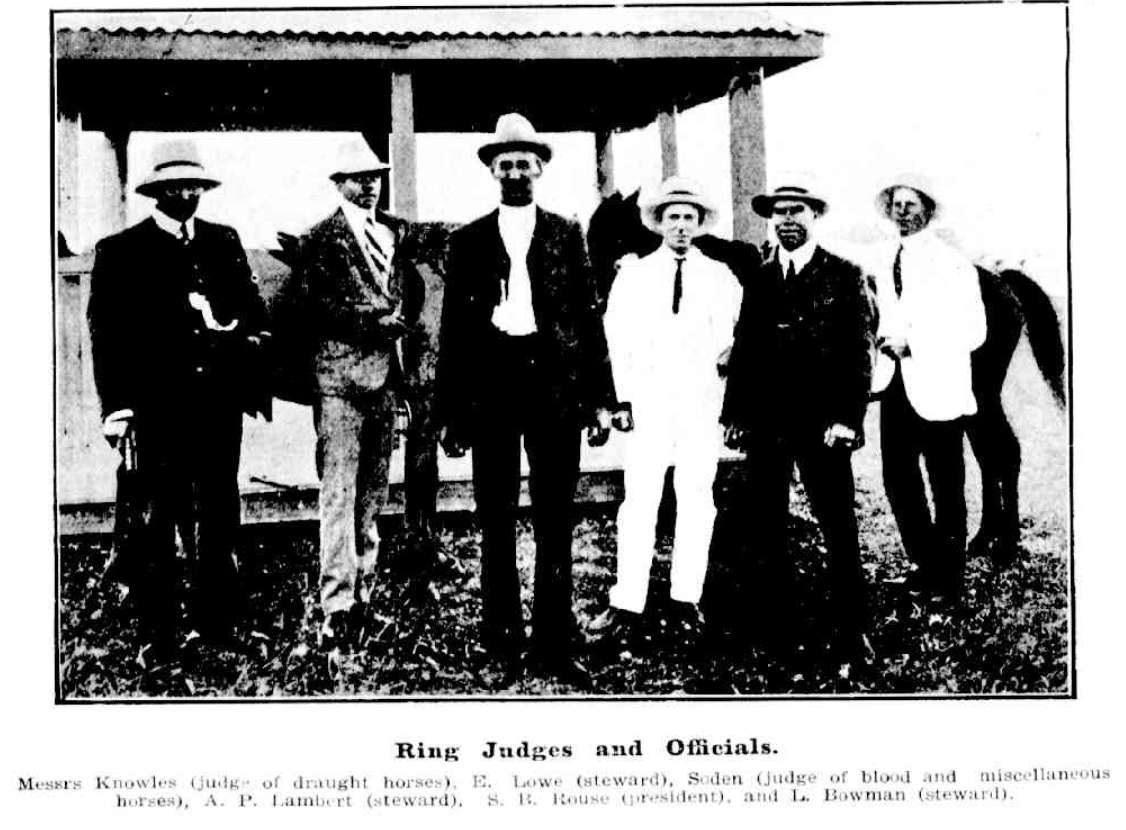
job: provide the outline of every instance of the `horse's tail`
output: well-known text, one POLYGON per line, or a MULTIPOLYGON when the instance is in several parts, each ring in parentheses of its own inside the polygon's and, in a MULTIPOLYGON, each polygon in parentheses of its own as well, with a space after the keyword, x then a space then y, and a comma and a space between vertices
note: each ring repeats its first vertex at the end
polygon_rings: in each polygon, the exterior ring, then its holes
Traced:
POLYGON ((1034 358, 1057 403, 1062 407, 1066 404, 1065 359, 1065 350, 1062 338, 1059 316, 1051 300, 1038 283, 1019 270, 1008 269, 1001 272, 1000 276, 1017 297, 1024 317, 1027 334, 1034 358))

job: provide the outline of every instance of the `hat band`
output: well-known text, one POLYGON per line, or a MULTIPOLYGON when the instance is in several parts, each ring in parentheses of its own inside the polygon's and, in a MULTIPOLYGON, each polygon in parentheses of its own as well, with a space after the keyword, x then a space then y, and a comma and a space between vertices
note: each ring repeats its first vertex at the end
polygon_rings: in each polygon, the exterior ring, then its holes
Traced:
POLYGON ((153 172, 158 172, 173 167, 183 167, 181 166, 193 167, 202 170, 202 165, 196 162, 187 160, 175 160, 173 161, 164 162, 154 165, 153 172))

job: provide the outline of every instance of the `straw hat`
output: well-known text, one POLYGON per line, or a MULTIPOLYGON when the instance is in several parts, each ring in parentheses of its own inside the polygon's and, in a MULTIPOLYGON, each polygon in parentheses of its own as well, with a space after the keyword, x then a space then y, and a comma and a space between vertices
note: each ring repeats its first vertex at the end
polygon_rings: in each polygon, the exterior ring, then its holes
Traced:
POLYGON ((155 196, 161 185, 172 182, 190 182, 198 184, 209 190, 220 185, 220 181, 209 174, 204 168, 197 148, 194 142, 189 140, 163 141, 154 148, 152 160, 152 171, 135 189, 137 193, 148 196, 155 196))
POLYGON ((714 226, 717 220, 717 209, 714 203, 703 194, 702 190, 695 181, 684 177, 672 176, 660 184, 656 189, 642 195, 639 201, 639 210, 643 224, 652 231, 659 232, 661 210, 669 204, 690 204, 699 208, 701 216, 700 232, 704 233, 714 226))
POLYGON ((355 139, 342 144, 338 149, 334 171, 330 173, 330 178, 337 179, 367 173, 382 173, 389 170, 391 166, 383 162, 364 139, 355 139))
POLYGON ((514 150, 530 151, 538 155, 544 164, 549 162, 553 154, 552 147, 541 139, 532 125, 525 117, 517 113, 507 113, 498 119, 493 137, 479 147, 478 154, 481 161, 487 166, 491 165, 492 161, 498 153, 514 150))
POLYGON ((752 208, 756 214, 765 218, 771 218, 775 203, 779 201, 796 201, 805 203, 817 212, 823 214, 829 209, 826 200, 812 193, 807 187, 798 185, 785 185, 776 187, 772 192, 754 196, 751 201, 752 208))

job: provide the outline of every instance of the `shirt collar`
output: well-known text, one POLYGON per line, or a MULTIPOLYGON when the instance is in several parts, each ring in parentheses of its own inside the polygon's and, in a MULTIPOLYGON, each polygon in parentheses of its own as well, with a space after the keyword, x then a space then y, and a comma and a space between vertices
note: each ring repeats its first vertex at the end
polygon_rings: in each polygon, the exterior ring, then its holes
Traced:
POLYGON ((367 211, 341 197, 340 202, 341 208, 344 212, 350 223, 357 227, 362 227, 365 222, 370 218, 375 221, 376 215, 376 211, 367 211))
POLYGON ((924 246, 930 243, 934 236, 929 228, 925 228, 917 232, 906 237, 899 237, 898 244, 905 249, 910 249, 916 247, 924 246))
POLYGON ((790 262, 793 262, 795 273, 801 272, 810 262, 818 244, 810 238, 800 247, 792 251, 788 251, 779 245, 778 249, 780 262, 784 274, 788 272, 790 262))
POLYGON ((526 223, 530 223, 534 222, 536 209, 536 203, 533 201, 527 205, 519 206, 506 205, 502 203, 498 205, 499 211, 498 215, 501 221, 515 223, 519 222, 526 223))
POLYGON ((179 222, 158 209, 154 208, 152 217, 160 229, 179 239, 181 238, 181 225, 186 224, 189 239, 194 239, 195 235, 195 215, 188 218, 185 223, 179 222))

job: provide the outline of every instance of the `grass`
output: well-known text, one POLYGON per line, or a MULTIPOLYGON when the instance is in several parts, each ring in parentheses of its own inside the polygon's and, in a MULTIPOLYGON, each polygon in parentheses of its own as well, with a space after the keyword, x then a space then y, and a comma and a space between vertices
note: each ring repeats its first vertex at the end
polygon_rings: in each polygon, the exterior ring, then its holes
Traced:
MULTIPOLYGON (((645 646, 628 655, 591 653, 586 661, 595 679, 595 695, 807 695, 838 694, 951 695, 1070 694, 1071 681, 1066 422, 1052 407, 1023 346, 1011 371, 1005 402, 1024 444, 1022 553, 1016 565, 999 572, 983 559, 967 563, 965 611, 955 616, 905 602, 901 581, 907 569, 878 474, 878 419, 870 412, 867 447, 855 456, 858 516, 872 611, 870 637, 877 657, 869 673, 844 679, 829 664, 797 673, 752 647, 736 657, 711 657, 665 626, 663 596, 667 596, 669 538, 662 533, 654 567, 645 646)), ((308 524, 269 529, 244 529, 240 559, 257 633, 242 652, 200 648, 175 666, 149 671, 138 664, 134 622, 124 613, 113 586, 100 580, 110 542, 102 537, 64 539, 60 552, 59 633, 60 689, 63 699, 178 697, 238 698, 456 696, 487 694, 480 679, 486 658, 478 646, 477 623, 480 617, 479 537, 471 520, 452 516, 441 530, 442 563, 430 580, 410 575, 402 554, 391 556, 380 574, 364 645, 332 673, 318 644, 316 529, 308 524)), ((604 608, 612 575, 616 533, 612 512, 587 510, 576 525, 574 551, 574 605, 581 627, 604 608)), ((804 614, 823 618, 827 588, 825 552, 798 487, 795 492, 789 554, 799 572, 804 614)), ((530 696, 572 694, 576 690, 528 675, 504 695, 530 696)), ((519 528, 518 557, 524 584, 525 618, 530 606, 529 578, 534 551, 527 522, 519 528)), ((972 462, 967 465, 971 531, 976 527, 980 488, 972 462)))

